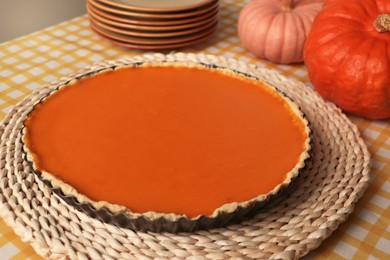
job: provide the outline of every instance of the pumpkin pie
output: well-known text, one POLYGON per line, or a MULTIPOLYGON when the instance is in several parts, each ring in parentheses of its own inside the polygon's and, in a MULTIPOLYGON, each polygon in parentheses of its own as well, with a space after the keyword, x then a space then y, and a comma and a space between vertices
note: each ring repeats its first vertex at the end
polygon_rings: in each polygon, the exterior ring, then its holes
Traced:
POLYGON ((259 80, 247 75, 224 68, 184 62, 149 62, 105 69, 85 74, 56 89, 34 106, 24 122, 23 139, 24 150, 36 173, 63 197, 72 198, 75 204, 87 205, 99 215, 103 209, 111 220, 120 215, 122 226, 143 230, 164 231, 191 231, 195 229, 219 226, 238 219, 264 204, 290 184, 303 168, 311 150, 308 122, 296 104, 274 88, 259 80))

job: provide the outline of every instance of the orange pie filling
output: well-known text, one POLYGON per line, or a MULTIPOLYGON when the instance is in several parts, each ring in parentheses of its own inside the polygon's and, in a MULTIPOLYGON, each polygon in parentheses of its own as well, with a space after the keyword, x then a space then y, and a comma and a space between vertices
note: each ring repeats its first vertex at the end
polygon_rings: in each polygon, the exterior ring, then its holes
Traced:
POLYGON ((263 194, 267 194, 285 181, 289 172, 296 168, 307 148, 308 132, 299 110, 272 88, 258 81, 221 70, 180 66, 147 66, 122 68, 99 73, 93 76, 80 79, 57 91, 36 105, 26 120, 23 140, 36 170, 45 172, 71 186, 80 194, 95 202, 104 201, 110 204, 123 206, 135 213, 155 212, 185 215, 190 219, 202 215, 212 215, 215 210, 225 204, 247 201, 263 194))

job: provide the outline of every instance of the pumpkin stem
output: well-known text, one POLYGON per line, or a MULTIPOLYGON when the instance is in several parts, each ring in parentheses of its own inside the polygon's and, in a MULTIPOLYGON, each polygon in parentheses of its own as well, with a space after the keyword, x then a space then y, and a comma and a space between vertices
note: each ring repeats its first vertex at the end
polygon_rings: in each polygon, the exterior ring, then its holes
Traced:
POLYGON ((377 31, 381 33, 386 32, 390 32, 390 14, 380 14, 374 22, 374 26, 377 31))
POLYGON ((282 10, 286 12, 289 12, 293 10, 293 0, 285 0, 283 6, 282 5, 282 10))

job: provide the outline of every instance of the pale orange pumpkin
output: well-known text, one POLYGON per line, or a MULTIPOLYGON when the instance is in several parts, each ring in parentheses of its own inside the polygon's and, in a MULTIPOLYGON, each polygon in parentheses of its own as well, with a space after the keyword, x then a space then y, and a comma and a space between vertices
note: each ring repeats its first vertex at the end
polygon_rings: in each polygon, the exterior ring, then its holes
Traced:
POLYGON ((303 61, 303 50, 307 35, 311 29, 312 22, 317 13, 321 10, 323 4, 323 0, 254 0, 241 10, 238 22, 238 34, 244 46, 258 57, 267 59, 273 62, 287 64, 301 62, 303 61))

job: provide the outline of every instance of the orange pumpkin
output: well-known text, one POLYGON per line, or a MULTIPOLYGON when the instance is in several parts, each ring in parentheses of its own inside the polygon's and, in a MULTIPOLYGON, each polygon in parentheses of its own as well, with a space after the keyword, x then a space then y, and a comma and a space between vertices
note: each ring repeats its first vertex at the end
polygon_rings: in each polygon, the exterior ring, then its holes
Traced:
POLYGON ((372 119, 381 119, 390 117, 390 0, 356 0, 352 1, 340 0, 327 0, 322 10, 315 19, 304 49, 304 61, 308 70, 309 77, 316 90, 325 98, 335 103, 347 112, 372 119))

